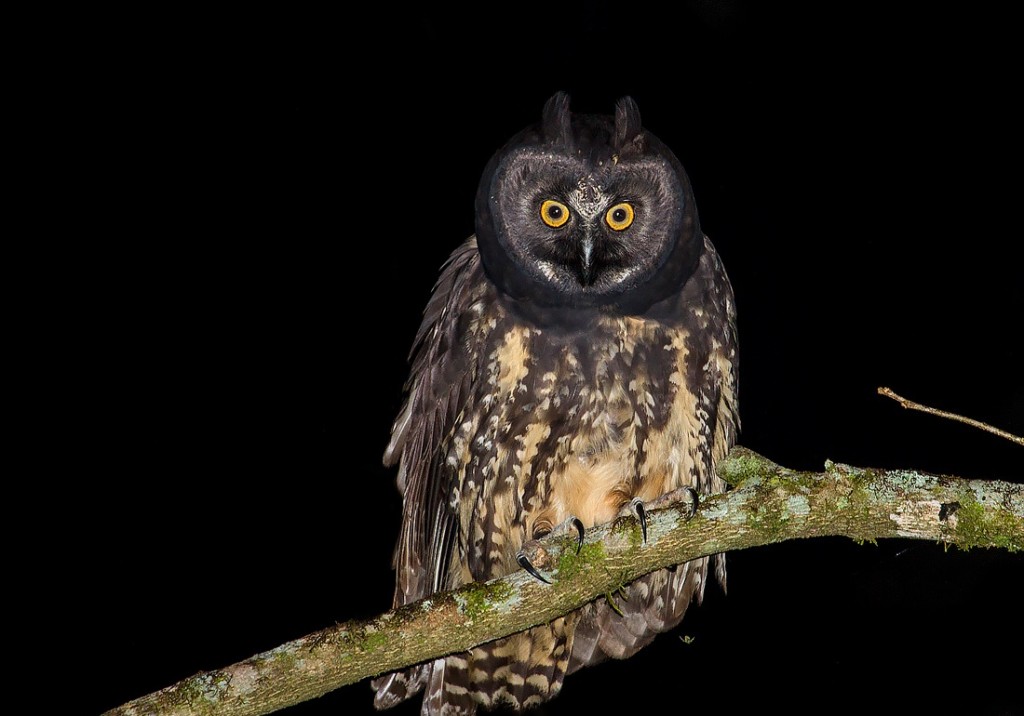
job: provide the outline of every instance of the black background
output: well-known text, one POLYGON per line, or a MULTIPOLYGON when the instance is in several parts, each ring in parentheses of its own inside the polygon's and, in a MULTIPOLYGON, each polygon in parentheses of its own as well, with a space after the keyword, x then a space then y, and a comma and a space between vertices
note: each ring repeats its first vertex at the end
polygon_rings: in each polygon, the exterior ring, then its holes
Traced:
MULTIPOLYGON (((77 599, 89 649, 82 713, 96 713, 205 669, 221 667, 339 621, 373 616, 389 607, 393 585, 390 556, 399 527, 400 498, 380 458, 401 398, 408 349, 442 260, 473 230, 473 198, 480 172, 493 150, 538 116, 547 96, 566 89, 579 111, 608 112, 624 93, 637 99, 646 126, 674 149, 691 176, 701 217, 731 276, 739 309, 742 443, 791 468, 820 469, 825 460, 1021 482, 1019 446, 965 426, 904 410, 874 391, 884 384, 913 399, 1024 434, 1019 246, 1021 198, 1020 24, 1005 11, 953 4, 916 9, 866 3, 681 2, 666 11, 642 4, 491 6, 489 10, 379 7, 315 14, 194 14, 132 20, 134 29, 94 52, 103 59, 94 106, 121 153, 128 231, 79 303, 84 349, 68 426, 84 439, 76 458, 95 475, 72 490, 76 529, 60 581, 77 599)), ((901 540, 866 545, 830 538, 730 554, 729 595, 713 587, 677 629, 628 662, 607 663, 572 676, 545 713, 777 709, 794 713, 921 713, 958 708, 981 714, 1024 713, 1020 687, 1022 557, 901 540)), ((371 713, 372 691, 360 682, 285 714, 371 713)), ((394 713, 418 713, 418 699, 394 713)))

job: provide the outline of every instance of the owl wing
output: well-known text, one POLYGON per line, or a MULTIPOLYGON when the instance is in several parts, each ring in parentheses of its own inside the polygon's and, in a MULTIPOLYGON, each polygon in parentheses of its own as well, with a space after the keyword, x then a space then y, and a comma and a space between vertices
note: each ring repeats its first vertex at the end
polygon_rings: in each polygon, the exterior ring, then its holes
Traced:
MULTIPOLYGON (((402 525, 392 564, 397 572, 394 606, 404 605, 443 589, 459 529, 457 512, 449 500, 454 488, 452 473, 445 470, 441 452, 460 416, 463 401, 467 398, 473 371, 472 348, 466 343, 466 322, 470 320, 473 289, 483 284, 475 237, 471 237, 449 257, 433 290, 410 353, 411 371, 406 387, 407 398, 393 426, 391 438, 384 455, 385 466, 399 465, 398 486, 404 498, 402 525)), ((376 693, 374 701, 378 709, 389 708, 422 690, 431 675, 432 663, 385 675, 370 682, 376 693)))
POLYGON ((394 566, 397 572, 395 606, 406 604, 447 587, 445 580, 458 530, 458 514, 449 503, 454 485, 439 453, 459 418, 463 400, 468 396, 473 364, 470 347, 465 340, 473 291, 482 276, 475 238, 471 237, 453 253, 445 264, 427 306, 410 355, 411 375, 406 385, 407 399, 392 429, 392 437, 383 457, 385 465, 399 464, 398 485, 404 497, 402 527, 394 558, 394 566))

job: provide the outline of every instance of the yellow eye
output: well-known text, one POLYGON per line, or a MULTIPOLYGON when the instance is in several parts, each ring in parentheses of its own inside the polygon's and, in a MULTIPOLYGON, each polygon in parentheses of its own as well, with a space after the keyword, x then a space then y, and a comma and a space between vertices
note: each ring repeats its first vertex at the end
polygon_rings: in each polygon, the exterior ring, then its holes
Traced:
POLYGON ((633 207, 628 202, 620 202, 609 209, 605 216, 606 223, 615 231, 622 231, 629 227, 633 222, 635 215, 633 207))
POLYGON ((569 219, 569 210, 567 206, 562 203, 555 200, 547 199, 541 205, 540 213, 542 219, 547 226, 554 228, 562 227, 569 219))

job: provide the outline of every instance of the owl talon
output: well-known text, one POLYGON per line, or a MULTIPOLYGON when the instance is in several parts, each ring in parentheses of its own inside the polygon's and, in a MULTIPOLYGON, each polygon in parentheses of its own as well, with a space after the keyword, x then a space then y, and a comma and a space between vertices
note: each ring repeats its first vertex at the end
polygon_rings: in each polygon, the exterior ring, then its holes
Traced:
POLYGON ((551 582, 542 575, 533 565, 525 554, 520 553, 517 557, 517 561, 521 567, 534 577, 544 583, 551 584, 551 582))
POLYGON ((640 498, 633 498, 630 503, 630 509, 639 522, 641 528, 643 543, 646 544, 648 536, 647 527, 647 518, 646 509, 643 502, 640 498))
POLYGON ((698 493, 691 487, 688 486, 681 489, 687 492, 688 498, 687 502, 688 514, 685 521, 690 521, 696 514, 699 507, 699 500, 698 493))
POLYGON ((571 516, 550 530, 541 530, 534 533, 535 540, 548 535, 559 535, 567 533, 571 529, 575 530, 577 536, 576 553, 579 554, 583 546, 585 535, 585 528, 581 520, 575 516, 571 516))
POLYGON ((582 548, 584 542, 585 530, 583 523, 579 518, 573 517, 571 519, 573 527, 577 530, 578 536, 576 551, 576 554, 579 554, 582 548))

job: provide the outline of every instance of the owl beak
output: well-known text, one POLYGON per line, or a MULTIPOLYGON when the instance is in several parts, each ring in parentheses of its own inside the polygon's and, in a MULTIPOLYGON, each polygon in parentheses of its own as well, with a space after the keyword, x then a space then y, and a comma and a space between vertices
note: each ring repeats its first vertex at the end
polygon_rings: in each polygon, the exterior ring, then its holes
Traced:
POLYGON ((593 284, 595 276, 594 267, 594 241, 592 237, 587 234, 580 242, 578 249, 579 270, 578 274, 581 284, 586 287, 593 284))

